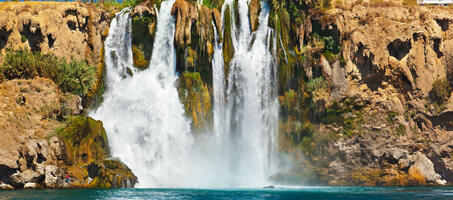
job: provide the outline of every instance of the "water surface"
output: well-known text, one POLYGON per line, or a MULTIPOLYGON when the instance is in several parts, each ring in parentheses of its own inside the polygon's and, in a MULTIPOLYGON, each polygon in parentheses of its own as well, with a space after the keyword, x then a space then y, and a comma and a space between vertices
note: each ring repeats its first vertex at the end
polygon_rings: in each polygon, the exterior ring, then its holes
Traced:
POLYGON ((428 187, 406 188, 388 188, 366 187, 301 187, 303 188, 269 189, 127 189, 105 190, 24 190, 0 191, 0 200, 7 199, 81 199, 154 199, 158 200, 179 199, 239 199, 248 199, 252 200, 269 199, 289 199, 310 200, 314 199, 343 200, 355 200, 359 199, 376 200, 390 199, 403 200, 413 199, 432 200, 449 200, 453 199, 453 187, 428 187))

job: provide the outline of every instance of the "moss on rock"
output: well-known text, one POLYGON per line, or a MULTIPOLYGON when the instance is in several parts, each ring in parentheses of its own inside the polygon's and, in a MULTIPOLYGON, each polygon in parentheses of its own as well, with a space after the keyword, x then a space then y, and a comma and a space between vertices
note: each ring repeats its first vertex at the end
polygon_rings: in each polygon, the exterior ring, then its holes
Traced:
POLYGON ((225 77, 228 77, 229 68, 229 64, 233 58, 234 54, 234 49, 232 40, 231 35, 232 28, 231 23, 233 23, 231 20, 231 14, 230 7, 228 6, 225 11, 223 16, 224 22, 224 32, 223 49, 223 53, 225 72, 225 77))
POLYGON ((185 71, 180 77, 178 83, 178 87, 179 97, 181 101, 184 105, 186 115, 192 119, 192 125, 193 131, 199 133, 210 126, 212 119, 212 108, 211 97, 207 85, 202 81, 199 73, 197 72, 192 73, 185 71))
MULTIPOLYGON (((143 4, 138 6, 131 14, 132 22, 132 36, 133 54, 133 58, 134 66, 140 69, 144 69, 148 67, 148 64, 151 57, 153 46, 154 41, 154 37, 156 29, 157 17, 154 10, 150 8, 149 4, 143 4)), ((155 3, 161 3, 160 2, 155 3)))
POLYGON ((135 45, 132 46, 133 58, 133 62, 134 66, 140 69, 146 69, 149 64, 149 62, 146 58, 145 60, 145 56, 142 50, 141 50, 135 45))
POLYGON ((110 153, 105 130, 101 121, 97 121, 89 117, 81 116, 74 116, 68 120, 65 127, 57 131, 64 144, 65 150, 65 161, 66 167, 64 167, 67 173, 72 177, 71 182, 71 187, 76 188, 112 188, 133 187, 137 181, 137 177, 132 172, 129 168, 118 160, 113 159, 109 159, 110 153))
POLYGON ((79 165, 89 163, 98 160, 102 160, 109 156, 109 152, 110 153, 106 134, 101 121, 97 121, 89 117, 81 116, 74 116, 69 119, 65 127, 58 130, 58 133, 64 143, 65 147, 66 155, 66 163, 70 165, 78 164, 79 165))

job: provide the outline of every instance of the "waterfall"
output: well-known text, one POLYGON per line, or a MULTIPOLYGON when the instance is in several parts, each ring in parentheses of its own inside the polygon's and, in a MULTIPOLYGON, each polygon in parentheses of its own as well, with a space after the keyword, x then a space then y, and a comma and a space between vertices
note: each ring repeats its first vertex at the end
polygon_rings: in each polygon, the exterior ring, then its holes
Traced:
POLYGON ((109 34, 105 41, 105 48, 104 46, 105 54, 104 58, 105 60, 105 65, 110 67, 107 72, 106 80, 111 86, 115 85, 123 78, 128 76, 127 69, 133 69, 132 42, 131 31, 132 33, 131 20, 129 16, 130 9, 126 8, 116 14, 116 17, 112 21, 109 30, 109 34))
POLYGON ((139 187, 161 187, 171 185, 177 185, 183 172, 178 166, 182 166, 193 141, 190 131, 190 124, 184 115, 184 109, 179 99, 175 84, 177 77, 175 73, 176 58, 173 43, 175 27, 175 20, 170 14, 174 0, 169 0, 162 2, 157 22, 157 30, 149 69, 142 71, 136 71, 132 77, 121 76, 122 70, 116 70, 125 66, 132 66, 132 60, 126 55, 124 63, 118 54, 119 59, 110 61, 107 56, 112 52, 121 52, 130 50, 130 28, 130 19, 126 20, 129 10, 125 9, 118 14, 112 22, 108 37, 105 46, 110 48, 106 52, 107 84, 108 88, 104 96, 104 102, 95 112, 91 114, 93 118, 103 121, 109 140, 113 156, 118 157, 129 166, 139 179, 139 187), (110 77, 117 77, 113 82, 110 77))
MULTIPOLYGON (((239 12, 239 27, 232 23, 231 37, 235 51, 233 59, 229 65, 228 85, 226 90, 227 98, 225 116, 227 128, 228 132, 222 133, 227 135, 225 143, 229 153, 229 167, 230 175, 235 177, 234 185, 249 186, 256 186, 270 183, 268 178, 275 172, 273 168, 274 159, 277 146, 278 106, 276 87, 276 62, 271 51, 271 41, 275 40, 272 36, 273 31, 268 27, 269 5, 263 2, 259 19, 259 26, 257 31, 251 33, 248 4, 247 0, 238 0, 238 11, 234 11, 233 2, 227 0, 224 5, 224 10, 228 4, 232 13, 239 12)), ((221 78, 222 74, 216 73, 214 79, 221 78)), ((231 22, 235 22, 234 14, 231 14, 231 22)), ((219 89, 214 86, 214 94, 219 89)), ((214 116, 224 114, 214 112, 214 116)), ((223 103, 216 102, 216 97, 214 105, 223 103)), ((214 70, 221 67, 213 66, 214 70)))
POLYGON ((255 32, 251 32, 247 0, 238 0, 238 11, 233 10, 233 0, 226 0, 222 10, 222 17, 226 6, 230 6, 231 18, 231 36, 235 53, 229 66, 229 75, 225 74, 222 46, 217 31, 214 23, 215 42, 212 64, 213 70, 214 132, 196 136, 191 132, 190 121, 184 116, 184 108, 179 99, 175 84, 177 77, 175 70, 176 62, 174 43, 175 19, 170 13, 175 0, 165 0, 161 5, 157 19, 157 30, 155 34, 154 45, 149 68, 142 71, 133 69, 131 46, 131 21, 129 17, 130 9, 125 9, 118 13, 111 23, 109 34, 105 42, 105 62, 107 70, 107 89, 104 95, 104 101, 98 109, 90 114, 94 118, 103 121, 109 140, 113 156, 118 157, 129 166, 139 179, 138 187, 259 187, 271 184, 270 177, 276 172, 274 167, 277 144, 278 106, 276 88, 276 63, 275 59, 276 35, 268 25, 269 5, 263 1, 259 18, 259 27, 255 32), (239 13, 239 24, 235 23, 235 12, 239 13))

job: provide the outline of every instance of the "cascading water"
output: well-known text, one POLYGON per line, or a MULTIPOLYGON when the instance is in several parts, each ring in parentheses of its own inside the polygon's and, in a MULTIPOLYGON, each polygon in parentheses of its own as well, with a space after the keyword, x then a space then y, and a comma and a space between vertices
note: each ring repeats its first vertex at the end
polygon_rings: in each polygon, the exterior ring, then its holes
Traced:
MULTIPOLYGON (((272 29, 268 28, 269 6, 263 2, 259 19, 259 26, 257 31, 253 33, 250 32, 249 10, 247 0, 238 0, 239 27, 232 23, 232 37, 235 54, 229 66, 228 86, 226 91, 227 99, 225 117, 228 128, 222 130, 227 130, 227 146, 229 154, 230 175, 235 177, 233 184, 244 186, 258 186, 269 183, 269 177, 275 172, 273 168, 274 160, 277 144, 278 104, 276 92, 276 63, 273 55, 270 50, 273 44, 272 29)), ((229 6, 231 13, 231 22, 236 22, 234 18, 233 1, 226 1, 223 7, 229 6)), ((214 74, 215 81, 217 76, 224 76, 221 74, 214 74)), ((214 116, 224 114, 215 112, 214 116)), ((223 102, 214 102, 215 105, 223 102)), ((213 66, 214 70, 219 67, 213 66)))
POLYGON ((133 69, 132 63, 133 63, 132 49, 131 26, 131 20, 129 17, 130 8, 126 8, 117 14, 115 18, 111 22, 109 34, 105 41, 105 64, 109 67, 107 75, 107 82, 111 85, 115 85, 123 78, 128 77, 127 69, 133 69))
POLYGON ((226 6, 230 7, 232 22, 236 22, 234 12, 239 12, 239 24, 232 23, 231 35, 235 54, 229 66, 229 74, 226 78, 221 42, 220 44, 216 29, 213 59, 214 134, 207 133, 200 137, 195 137, 191 132, 190 123, 184 116, 184 110, 175 87, 176 76, 175 71, 176 62, 173 41, 175 29, 175 20, 170 13, 174 0, 162 1, 158 19, 153 50, 149 69, 142 71, 135 70, 130 77, 127 72, 132 70, 131 38, 129 9, 122 10, 111 23, 109 35, 105 43, 105 62, 107 69, 107 90, 104 96, 104 103, 91 115, 97 119, 102 120, 106 129, 113 154, 127 164, 139 178, 139 187, 261 187, 271 184, 269 177, 276 172, 273 166, 277 144, 278 104, 276 93, 276 68, 275 55, 276 37, 268 26, 269 8, 268 3, 263 3, 259 19, 259 26, 256 32, 251 33, 247 0, 238 0, 238 11, 233 11, 233 0, 225 0, 223 14, 226 6))
MULTIPOLYGON (((184 116, 184 110, 175 87, 176 76, 175 71, 176 57, 173 42, 175 27, 175 20, 170 14, 174 0, 169 0, 162 2, 158 19, 153 51, 149 69, 142 71, 138 71, 131 77, 122 77, 117 69, 132 65, 132 61, 128 59, 124 62, 119 58, 123 55, 117 55, 118 59, 112 59, 112 63, 106 56, 107 77, 120 77, 116 82, 107 78, 108 89, 106 93, 104 102, 92 116, 104 122, 104 126, 108 135, 113 155, 118 157, 129 166, 139 179, 139 187, 160 187, 179 184, 174 182, 180 179, 182 162, 192 145, 193 139, 190 133, 190 125, 184 116)), ((121 52, 129 49, 130 35, 128 29, 122 29, 130 26, 130 20, 125 20, 128 10, 123 10, 116 17, 111 24, 109 35, 104 46, 112 48, 106 50, 106 55, 121 52), (123 38, 124 31, 128 35, 123 38)))

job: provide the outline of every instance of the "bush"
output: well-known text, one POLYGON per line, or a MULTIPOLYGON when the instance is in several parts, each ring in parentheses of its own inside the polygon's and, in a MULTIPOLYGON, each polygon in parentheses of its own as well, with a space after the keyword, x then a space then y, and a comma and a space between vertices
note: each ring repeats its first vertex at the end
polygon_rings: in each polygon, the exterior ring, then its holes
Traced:
POLYGON ((7 49, 6 54, 0 67, 1 76, 6 80, 17 79, 30 79, 38 76, 48 78, 54 81, 63 92, 70 92, 76 95, 85 96, 94 84, 95 80, 95 74, 94 67, 89 65, 84 61, 80 61, 72 59, 68 64, 65 59, 59 58, 52 54, 42 54, 38 52, 33 53, 23 49, 15 50, 7 49))
MULTIPOLYGON (((115 0, 103 0, 105 1, 100 1, 96 4, 98 5, 102 5, 105 10, 109 11, 122 10, 123 8, 130 7, 132 8, 146 1, 142 0, 124 0, 121 2, 119 2, 115 0)), ((159 0, 157 0, 156 4, 157 3, 159 3, 159 6, 161 1, 159 0)), ((150 4, 153 5, 155 4, 150 4)))
POLYGON ((94 67, 87 65, 85 62, 72 59, 70 63, 68 64, 65 63, 57 67, 57 75, 55 81, 58 86, 64 91, 73 93, 77 95, 85 96, 91 88, 95 80, 95 74, 94 67))
POLYGON ((328 83, 327 82, 324 78, 325 77, 319 77, 310 79, 309 80, 307 84, 307 89, 311 92, 315 92, 316 90, 325 89, 328 87, 328 83))
POLYGON ((441 79, 438 79, 434 81, 431 91, 429 93, 430 98, 437 106, 441 106, 448 100, 450 96, 452 91, 452 87, 450 86, 445 78, 441 79))

